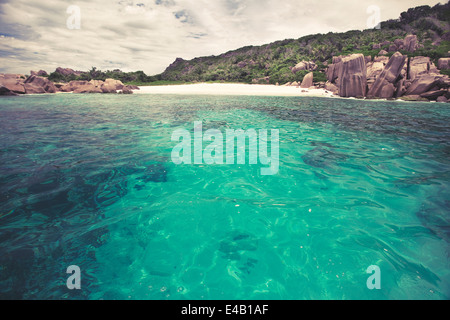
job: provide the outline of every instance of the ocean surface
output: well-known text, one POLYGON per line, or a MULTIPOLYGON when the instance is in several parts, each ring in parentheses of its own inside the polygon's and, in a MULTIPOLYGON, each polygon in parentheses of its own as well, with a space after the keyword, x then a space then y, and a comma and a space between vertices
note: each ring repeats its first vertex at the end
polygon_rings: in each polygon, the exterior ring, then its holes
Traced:
POLYGON ((302 300, 307 299, 450 299, 450 104, 357 100, 336 98, 231 96, 57 94, 0 98, 0 299, 244 299, 302 300), (170 154, 177 143, 170 140, 176 129, 194 130, 194 121, 203 122, 203 130, 216 129, 225 133, 227 129, 279 129, 279 172, 275 175, 261 175, 261 165, 174 164, 170 154), (81 289, 69 290, 67 267, 77 264, 81 271, 81 289), (367 283, 372 274, 366 272, 370 266, 379 266, 381 288, 370 290, 367 283))

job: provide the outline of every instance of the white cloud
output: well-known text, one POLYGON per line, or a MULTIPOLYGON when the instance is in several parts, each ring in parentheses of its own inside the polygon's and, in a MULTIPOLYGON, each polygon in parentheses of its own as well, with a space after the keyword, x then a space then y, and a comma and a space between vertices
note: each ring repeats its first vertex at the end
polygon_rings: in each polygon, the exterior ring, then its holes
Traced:
POLYGON ((411 7, 427 4, 434 5, 437 1, 402 0, 398 1, 378 0, 343 1, 289 0, 280 1, 264 0, 77 0, 72 1, 56 0, 37 1, 31 0, 3 0, 0 4, 0 55, 0 72, 29 73, 30 70, 43 69, 50 72, 59 66, 85 70, 93 66, 103 70, 119 68, 125 71, 143 70, 148 74, 160 73, 177 57, 189 59, 199 56, 218 54, 247 45, 258 45, 288 38, 296 38, 313 33, 339 32, 355 29, 365 29, 368 16, 366 12, 367 7, 374 4, 380 6, 382 20, 397 18, 401 12, 411 7), (66 21, 70 15, 65 12, 70 5, 78 5, 81 10, 81 30, 71 30, 67 28, 66 21))

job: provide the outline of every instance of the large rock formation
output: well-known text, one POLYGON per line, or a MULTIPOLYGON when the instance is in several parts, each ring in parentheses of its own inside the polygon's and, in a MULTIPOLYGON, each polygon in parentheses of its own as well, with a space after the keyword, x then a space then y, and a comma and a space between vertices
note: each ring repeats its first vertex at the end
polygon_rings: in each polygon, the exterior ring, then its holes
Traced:
POLYGON ((367 94, 368 97, 387 98, 392 98, 396 93, 400 89, 398 85, 401 79, 401 72, 405 64, 407 57, 402 55, 400 52, 396 52, 389 60, 389 61, 381 73, 376 79, 367 94))
POLYGON ((34 71, 31 70, 30 73, 30 75, 41 76, 48 76, 48 73, 47 72, 43 70, 39 70, 38 72, 34 71))
POLYGON ((367 72, 367 83, 368 89, 369 91, 376 79, 381 73, 384 69, 390 58, 383 56, 380 57, 375 57, 374 61, 371 61, 366 64, 367 72))
POLYGON ((418 57, 413 57, 409 59, 408 64, 408 68, 407 79, 413 80, 420 76, 424 74, 431 74, 429 73, 439 74, 439 71, 434 64, 429 57, 417 56, 418 57))
POLYGON ((437 102, 448 102, 449 101, 445 96, 441 96, 437 98, 437 102))
POLYGON ((19 95, 11 91, 6 87, 2 85, 0 85, 0 96, 12 96, 19 95))
MULTIPOLYGON (((39 76, 37 75, 47 73, 42 70, 38 72, 32 72, 33 74, 27 78, 23 75, 19 74, 0 74, 1 95, 26 94, 37 94, 63 92, 86 93, 116 93, 120 91, 122 93, 131 93, 135 90, 139 90, 139 87, 135 86, 126 86, 119 80, 112 79, 84 81, 85 80, 71 81, 68 83, 54 83, 45 77, 39 76)), ((71 69, 57 68, 57 71, 67 75, 76 73, 78 72, 71 69)))
POLYGON ((443 70, 445 70, 450 69, 450 58, 440 58, 438 61, 438 69, 443 70))
POLYGON ((308 88, 313 86, 313 72, 310 72, 304 77, 300 87, 303 88, 308 88))
POLYGON ((404 48, 404 39, 396 39, 395 41, 394 39, 394 44, 397 46, 398 50, 403 50, 404 48))
MULTIPOLYGON (((420 46, 418 39, 416 35, 407 35, 404 39, 398 38, 400 39, 395 39, 393 43, 389 41, 384 41, 381 43, 373 44, 372 47, 373 50, 382 49, 386 49, 390 52, 395 52, 399 50, 406 50, 412 52, 413 52, 419 48, 420 46)), ((383 50, 381 51, 380 51, 379 55, 385 55, 389 52, 383 50)))
POLYGON ((302 61, 290 70, 294 73, 295 73, 302 70, 313 71, 317 69, 317 65, 314 62, 310 61, 302 61))
POLYGON ((41 93, 55 93, 58 91, 54 84, 49 80, 47 78, 41 77, 35 75, 31 75, 25 80, 24 84, 25 90, 26 88, 26 93, 40 94, 41 93))
POLYGON ((101 80, 101 83, 95 80, 91 80, 91 81, 85 83, 78 86, 74 88, 73 93, 103 93, 103 91, 101 88, 101 86, 103 82, 101 80))
POLYGON ((87 81, 76 80, 78 81, 73 80, 75 81, 70 81, 70 82, 62 86, 60 89, 61 92, 70 92, 74 91, 77 87, 85 85, 89 82, 87 81))
POLYGON ((444 96, 449 92, 445 89, 439 89, 441 90, 436 90, 427 92, 420 94, 421 97, 430 100, 437 100, 439 97, 444 96))
POLYGON ((26 93, 29 94, 42 94, 47 93, 43 87, 31 84, 25 84, 26 93))
POLYGON ((60 74, 65 76, 74 75, 79 75, 83 73, 80 71, 76 71, 70 68, 65 68, 59 67, 54 71, 60 74))
POLYGON ((338 88, 338 94, 342 97, 364 97, 366 93, 367 74, 364 54, 353 54, 352 55, 341 57, 333 57, 333 63, 327 71, 327 78, 330 83, 335 83, 338 88))
POLYGON ((417 50, 419 46, 418 43, 418 39, 416 35, 407 35, 404 40, 404 48, 406 51, 413 52, 417 50))
POLYGON ((342 59, 342 66, 339 77, 340 79, 339 86, 339 93, 341 97, 363 97, 366 95, 367 73, 365 61, 363 54, 354 54, 349 56, 342 59))
POLYGON ((124 90, 128 91, 140 89, 136 86, 126 86, 119 80, 111 79, 107 79, 104 81, 99 80, 83 81, 71 81, 60 88, 60 91, 64 92, 83 93, 115 93, 119 90, 124 90))
POLYGON ((118 89, 119 90, 122 90, 124 86, 124 85, 120 80, 110 79, 106 79, 104 83, 101 86, 102 92, 105 93, 116 93, 118 89))
POLYGON ((389 57, 383 56, 376 56, 375 58, 374 56, 373 62, 382 62, 385 66, 389 61, 389 57))
POLYGON ((125 87, 120 91, 117 93, 122 94, 131 94, 134 92, 126 86, 127 87, 125 87))
POLYGON ((342 56, 338 56, 337 58, 336 56, 332 58, 332 64, 330 64, 328 68, 326 73, 327 77, 327 80, 331 83, 336 83, 340 70, 340 69, 342 66, 341 61, 342 63, 342 56))
POLYGON ((102 89, 101 88, 102 81, 99 82, 95 80, 87 81, 80 80, 76 81, 71 81, 59 89, 63 92, 84 93, 103 93, 102 89))
MULTIPOLYGON (((373 60, 366 58, 366 77, 367 91, 366 98, 400 98, 412 101, 427 101, 434 100, 444 102, 450 100, 450 80, 448 76, 440 74, 439 69, 445 70, 450 68, 450 58, 439 58, 437 69, 429 57, 417 56, 409 59, 397 51, 389 58, 384 55, 388 53, 383 50, 373 60)), ((325 85, 325 89, 337 93, 342 97, 354 97, 363 96, 361 87, 365 81, 358 75, 364 74, 362 63, 357 63, 354 55, 346 57, 338 56, 333 57, 332 62, 329 66, 326 73, 328 81, 325 85)), ((394 43, 387 41, 373 45, 373 49, 381 49, 385 48, 403 50, 413 52, 422 47, 419 43, 416 35, 409 35, 404 39, 396 39, 394 43)))
POLYGON ((338 95, 338 87, 334 84, 328 81, 325 84, 325 90, 331 91, 333 94, 338 95))
POLYGON ((24 85, 25 77, 24 75, 16 74, 0 74, 0 85, 4 87, 3 91, 6 93, 7 91, 18 94, 24 94, 26 91, 24 85))
POLYGON ((391 44, 388 49, 388 52, 395 52, 399 50, 397 45, 393 44, 391 44))
POLYGON ((431 74, 424 74, 414 80, 408 88, 405 95, 421 95, 428 92, 436 91, 442 89, 446 89, 450 86, 450 82, 448 76, 431 74))

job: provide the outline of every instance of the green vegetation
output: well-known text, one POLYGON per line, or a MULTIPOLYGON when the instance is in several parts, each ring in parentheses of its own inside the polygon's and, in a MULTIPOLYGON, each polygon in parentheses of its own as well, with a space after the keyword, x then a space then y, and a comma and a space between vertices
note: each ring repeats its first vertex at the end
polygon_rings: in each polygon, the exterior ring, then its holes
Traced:
MULTIPOLYGON (((450 2, 444 5, 438 4, 434 7, 422 6, 410 9, 402 13, 399 19, 386 21, 381 23, 381 29, 355 30, 342 33, 333 33, 309 35, 298 39, 288 39, 261 46, 249 46, 225 53, 219 56, 200 57, 189 61, 178 58, 161 74, 148 77, 143 71, 129 72, 124 72, 117 70, 103 72, 94 67, 89 71, 65 76, 55 71, 48 76, 50 80, 56 82, 67 82, 73 80, 103 80, 110 78, 121 80, 124 84, 137 85, 172 85, 199 82, 225 82, 282 84, 295 81, 300 82, 309 71, 302 70, 295 73, 290 70, 301 61, 312 61, 318 66, 314 73, 314 82, 326 82, 325 70, 332 61, 333 56, 345 55, 360 53, 373 58, 382 50, 389 51, 389 47, 398 39, 403 40, 407 34, 416 34, 420 43, 419 49, 413 53, 400 50, 401 53, 410 56, 429 56, 436 65, 439 58, 447 56, 450 49, 450 2), (380 45, 380 48, 374 49, 374 45, 380 45)), ((395 52, 389 52, 389 56, 395 52)))
MULTIPOLYGON (((371 29, 362 31, 356 30, 340 33, 315 34, 296 39, 288 39, 261 46, 249 46, 225 53, 219 56, 202 57, 187 61, 179 58, 160 75, 161 79, 175 81, 233 81, 251 83, 253 79, 261 79, 268 76, 270 84, 298 81, 302 80, 307 71, 292 72, 291 68, 301 61, 313 61, 319 66, 314 73, 314 82, 326 81, 325 72, 327 65, 331 63, 333 56, 361 53, 367 56, 376 56, 382 49, 388 51, 390 45, 397 39, 403 39, 409 34, 416 34, 420 42, 421 48, 413 53, 400 51, 410 56, 415 56, 419 55, 428 56, 436 63, 439 58, 447 56, 449 50, 450 30, 450 2, 444 5, 439 4, 433 7, 425 6, 410 9, 402 13, 400 19, 381 22, 381 29, 371 29), (376 44, 382 44, 380 49, 372 48, 376 44)), ((262 80, 255 80, 261 83, 266 82, 262 80)))
MULTIPOLYGON (((431 44, 428 40, 424 45, 424 47, 419 49, 413 53, 409 53, 409 56, 427 56, 431 58, 433 62, 437 65, 437 60, 438 62, 439 58, 446 57, 448 52, 450 51, 450 41, 446 40, 443 40, 439 45, 435 45, 431 44)), ((406 51, 401 53, 406 54, 406 51)))
POLYGON ((64 75, 56 71, 50 74, 48 77, 49 80, 55 82, 68 82, 76 80, 83 80, 87 81, 94 80, 104 80, 109 78, 119 80, 126 84, 130 84, 141 85, 159 81, 162 79, 158 76, 148 76, 142 71, 129 72, 125 72, 118 70, 109 71, 104 72, 100 70, 93 66, 90 71, 77 74, 64 75))
POLYGON ((440 73, 446 75, 450 77, 450 70, 440 70, 440 73))

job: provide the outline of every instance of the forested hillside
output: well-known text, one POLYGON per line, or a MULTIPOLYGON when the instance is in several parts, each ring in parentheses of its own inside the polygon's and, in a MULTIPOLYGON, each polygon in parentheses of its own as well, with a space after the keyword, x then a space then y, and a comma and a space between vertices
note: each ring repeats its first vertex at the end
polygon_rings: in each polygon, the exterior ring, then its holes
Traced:
POLYGON ((450 2, 444 5, 439 4, 433 7, 425 6, 416 7, 402 13, 399 19, 382 22, 380 29, 373 29, 361 31, 350 31, 343 33, 316 34, 303 37, 299 39, 288 39, 261 46, 248 46, 216 56, 201 57, 187 61, 179 58, 160 75, 155 76, 159 80, 192 82, 197 81, 255 82, 272 84, 299 81, 311 70, 298 70, 294 68, 300 61, 310 61, 314 63, 314 81, 327 81, 324 72, 333 56, 362 53, 366 56, 375 56, 382 50, 387 50, 388 56, 398 51, 409 56, 429 56, 435 63, 439 58, 447 56, 450 49, 450 2), (419 42, 417 50, 410 52, 397 45, 399 41, 404 39, 407 34, 416 34, 419 42))

